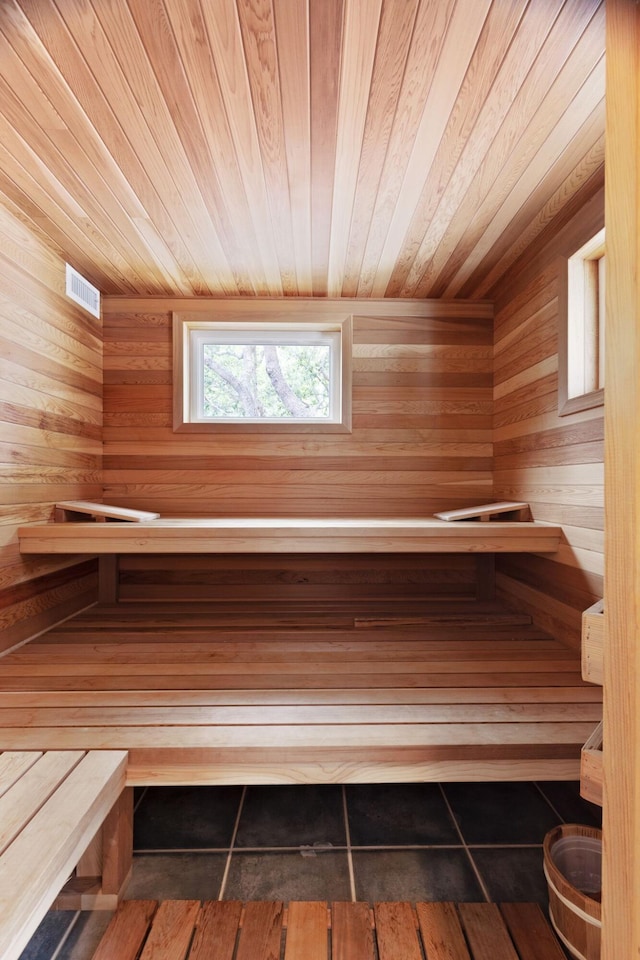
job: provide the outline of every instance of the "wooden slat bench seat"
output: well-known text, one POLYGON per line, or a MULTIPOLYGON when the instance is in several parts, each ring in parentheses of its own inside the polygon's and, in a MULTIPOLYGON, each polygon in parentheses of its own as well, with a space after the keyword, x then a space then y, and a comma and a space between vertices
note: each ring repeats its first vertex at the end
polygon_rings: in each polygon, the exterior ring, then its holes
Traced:
POLYGON ((0 956, 5 960, 16 960, 80 858, 123 792, 125 785, 127 754, 123 751, 50 750, 25 752, 7 751, 0 754, 0 956))
POLYGON ((582 680, 579 655, 533 626, 528 617, 482 603, 474 621, 473 605, 432 604, 413 623, 375 617, 380 608, 370 601, 328 611, 334 619, 321 620, 314 606, 307 620, 298 606, 298 620, 283 618, 280 606, 272 623, 269 604, 237 604, 221 614, 214 604, 125 604, 93 608, 60 625, 0 660, 0 738, 11 748, 128 749, 128 783, 252 783, 441 780, 578 779, 581 747, 601 717, 601 690, 582 680))
POLYGON ((82 554, 128 554, 267 553, 276 552, 299 553, 336 552, 359 553, 493 553, 516 552, 550 553, 558 551, 562 527, 531 521, 478 523, 471 520, 452 523, 434 518, 392 519, 214 518, 163 518, 134 523, 116 520, 106 523, 43 523, 20 527, 18 533, 21 553, 82 554))
POLYGON ((119 908, 92 958, 97 960, 199 960, 328 960, 423 960, 521 960, 564 960, 564 955, 539 905, 528 903, 496 904, 486 903, 377 903, 372 908, 366 903, 290 902, 287 908, 282 902, 224 902, 172 901, 125 901, 119 908))

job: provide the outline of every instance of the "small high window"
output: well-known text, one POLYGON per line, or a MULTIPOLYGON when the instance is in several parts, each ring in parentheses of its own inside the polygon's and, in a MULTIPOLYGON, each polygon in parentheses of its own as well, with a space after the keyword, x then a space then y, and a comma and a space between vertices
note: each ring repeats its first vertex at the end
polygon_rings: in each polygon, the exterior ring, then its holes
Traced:
POLYGON ((567 260, 565 274, 561 277, 560 304, 561 332, 559 382, 559 413, 564 415, 602 405, 604 396, 605 272, 604 228, 567 260))
POLYGON ((174 316, 174 426, 175 430, 204 431, 218 429, 321 431, 342 431, 350 429, 350 395, 351 317, 322 321, 289 320, 276 322, 244 317, 237 320, 203 319, 202 314, 174 316))

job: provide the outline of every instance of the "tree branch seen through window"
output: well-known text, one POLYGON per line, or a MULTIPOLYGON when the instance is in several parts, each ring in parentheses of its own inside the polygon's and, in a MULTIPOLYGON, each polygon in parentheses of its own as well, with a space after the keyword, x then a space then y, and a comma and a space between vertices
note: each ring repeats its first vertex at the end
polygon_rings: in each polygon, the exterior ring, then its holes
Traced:
POLYGON ((306 345, 290 344, 251 344, 203 343, 202 348, 203 389, 202 394, 203 416, 213 418, 248 418, 252 419, 273 418, 322 419, 328 417, 330 412, 330 346, 323 344, 306 345))

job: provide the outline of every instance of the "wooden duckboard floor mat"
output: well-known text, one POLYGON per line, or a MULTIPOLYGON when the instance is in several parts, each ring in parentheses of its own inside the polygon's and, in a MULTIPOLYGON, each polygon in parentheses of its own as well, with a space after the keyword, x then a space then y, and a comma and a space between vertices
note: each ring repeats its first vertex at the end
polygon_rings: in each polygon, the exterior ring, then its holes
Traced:
POLYGON ((369 601, 356 604, 220 604, 134 603, 91 608, 0 660, 0 736, 4 749, 128 749, 128 784, 202 783, 373 782, 532 779, 579 779, 580 748, 600 719, 602 690, 582 681, 579 651, 572 651, 531 624, 529 617, 486 603, 431 603, 406 609, 369 601))
POLYGON ((286 910, 282 902, 236 902, 162 901, 125 901, 120 905, 92 960, 209 960, 377 960, 493 960, 566 960, 564 955, 539 905, 529 903, 497 904, 485 903, 378 903, 372 908, 366 903, 291 902, 286 910))

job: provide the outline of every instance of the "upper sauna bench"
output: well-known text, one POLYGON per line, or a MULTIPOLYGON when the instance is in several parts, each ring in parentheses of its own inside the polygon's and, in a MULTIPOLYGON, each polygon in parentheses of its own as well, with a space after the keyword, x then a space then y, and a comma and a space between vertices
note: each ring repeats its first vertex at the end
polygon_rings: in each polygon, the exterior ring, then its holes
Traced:
POLYGON ((86 554, 122 554, 275 553, 279 552, 318 553, 511 553, 515 552, 550 553, 557 551, 561 536, 561 527, 520 519, 527 504, 495 504, 423 518, 376 519, 308 518, 164 518, 130 510, 125 518, 122 509, 86 504, 57 504, 57 518, 71 522, 50 522, 21 527, 18 531, 21 553, 86 554), (82 515, 93 515, 96 520, 84 522, 82 515))

